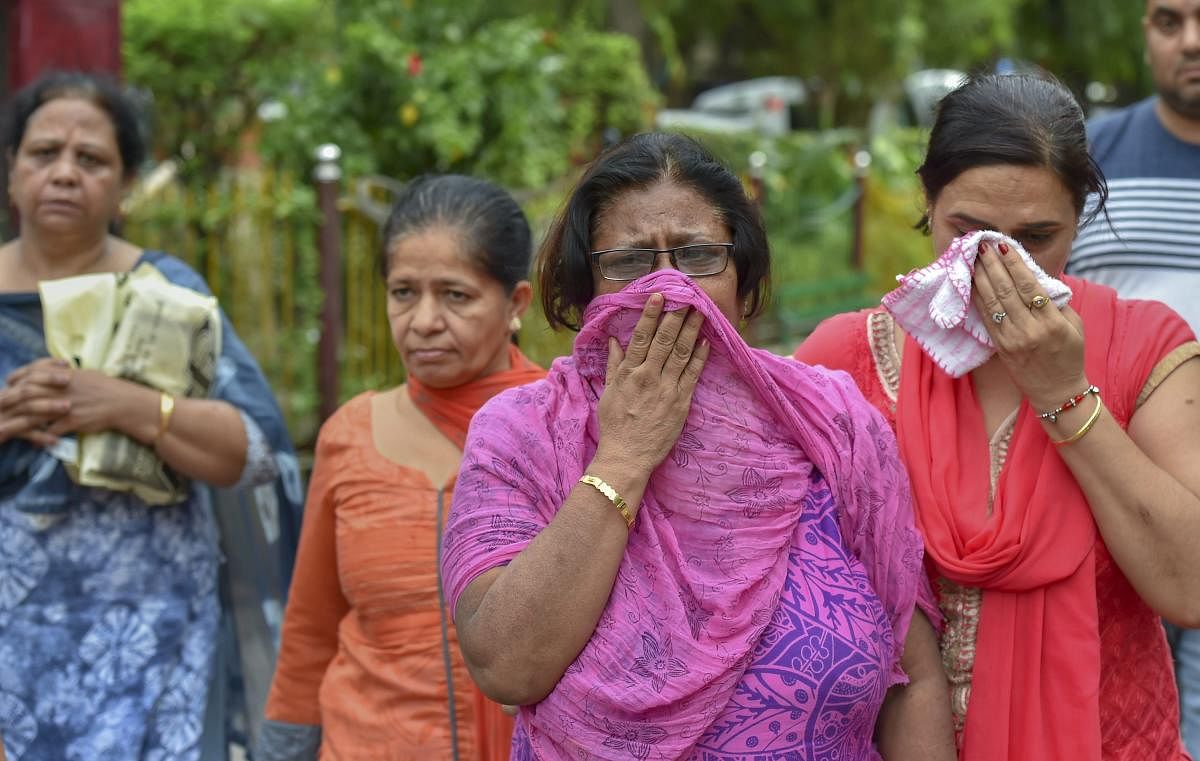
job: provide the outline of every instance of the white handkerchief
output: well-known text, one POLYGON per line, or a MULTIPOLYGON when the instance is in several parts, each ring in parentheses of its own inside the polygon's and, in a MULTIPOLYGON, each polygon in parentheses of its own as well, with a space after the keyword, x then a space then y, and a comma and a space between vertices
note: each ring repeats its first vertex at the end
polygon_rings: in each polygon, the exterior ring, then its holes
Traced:
POLYGON ((896 277, 900 286, 884 296, 881 302, 905 331, 917 341, 931 358, 952 377, 960 377, 982 364, 994 354, 995 348, 978 311, 971 300, 972 278, 980 243, 987 240, 997 244, 1004 242, 1021 257, 1055 305, 1061 309, 1071 298, 1071 290, 1065 283, 1049 276, 1016 241, 998 232, 987 230, 973 232, 956 238, 939 258, 930 265, 896 277))

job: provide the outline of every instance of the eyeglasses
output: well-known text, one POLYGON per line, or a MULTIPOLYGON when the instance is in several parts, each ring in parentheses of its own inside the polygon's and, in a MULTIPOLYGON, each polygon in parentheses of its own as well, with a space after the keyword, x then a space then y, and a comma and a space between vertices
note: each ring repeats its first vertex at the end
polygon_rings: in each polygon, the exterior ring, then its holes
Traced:
POLYGON ((669 253, 672 266, 681 273, 693 277, 699 277, 719 274, 726 269, 733 243, 700 243, 662 249, 645 249, 621 248, 592 252, 591 256, 605 279, 615 281, 631 281, 650 273, 653 269, 659 254, 669 253))

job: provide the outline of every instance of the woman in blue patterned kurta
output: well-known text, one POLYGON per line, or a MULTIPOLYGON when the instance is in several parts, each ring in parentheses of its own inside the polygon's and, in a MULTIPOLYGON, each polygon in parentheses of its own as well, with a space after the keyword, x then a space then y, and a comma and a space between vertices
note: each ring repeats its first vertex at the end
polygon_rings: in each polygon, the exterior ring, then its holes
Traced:
POLYGON ((176 284, 207 294, 204 281, 180 261, 160 252, 145 251, 107 232, 122 195, 144 153, 133 108, 113 86, 91 77, 61 73, 41 79, 15 96, 2 141, 9 160, 10 194, 22 220, 19 237, 0 247, 0 468, 0 731, 9 759, 200 759, 210 686, 220 676, 215 669, 221 611, 217 588, 220 551, 209 486, 256 488, 256 499, 277 522, 267 531, 285 548, 301 499, 298 469, 277 407, 258 368, 223 317, 222 344, 209 399, 175 399, 173 411, 159 391, 46 357, 38 282, 88 273, 123 272, 148 263, 176 284), (75 435, 114 430, 152 448, 168 467, 193 482, 186 499, 172 506, 151 506, 131 494, 75 484, 55 456, 56 445, 75 435))

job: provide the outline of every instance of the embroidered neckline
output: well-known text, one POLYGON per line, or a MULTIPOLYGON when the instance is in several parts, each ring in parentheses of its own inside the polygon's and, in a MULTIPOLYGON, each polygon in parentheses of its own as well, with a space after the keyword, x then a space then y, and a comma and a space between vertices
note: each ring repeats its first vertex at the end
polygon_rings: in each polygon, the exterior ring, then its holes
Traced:
POLYGON ((876 371, 880 384, 888 399, 893 413, 896 408, 900 378, 901 357, 895 346, 894 320, 890 313, 883 310, 871 311, 867 316, 867 324, 868 337, 876 371))

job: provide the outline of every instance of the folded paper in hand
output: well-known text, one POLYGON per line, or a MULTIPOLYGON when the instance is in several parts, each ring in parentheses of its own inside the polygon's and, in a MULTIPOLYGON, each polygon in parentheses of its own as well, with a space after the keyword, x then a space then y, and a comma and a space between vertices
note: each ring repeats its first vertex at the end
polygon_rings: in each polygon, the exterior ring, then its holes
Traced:
MULTIPOLYGON (((74 367, 97 370, 111 376, 135 382, 177 397, 207 397, 214 382, 221 348, 221 320, 216 299, 171 283, 154 266, 144 263, 129 273, 87 275, 42 282, 40 288, 47 348, 52 356, 69 361, 74 367)), ((173 504, 188 495, 188 481, 169 469, 151 448, 117 432, 82 435, 73 461, 65 457, 66 471, 78 484, 131 492, 150 504, 173 504)), ((71 452, 70 447, 56 452, 71 452)))
POLYGON ((897 277, 899 287, 883 296, 882 303, 908 335, 912 336, 931 358, 952 377, 961 377, 989 359, 996 351, 983 321, 971 298, 974 270, 980 243, 987 240, 997 245, 1003 241, 1021 258, 1054 304, 1061 309, 1071 299, 1071 289, 1064 283, 1048 275, 1015 240, 995 231, 984 230, 957 237, 936 261, 925 267, 897 277))

